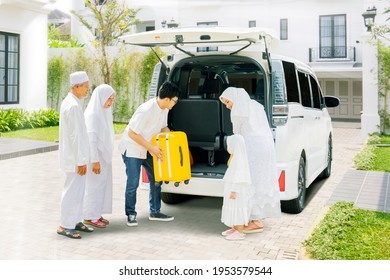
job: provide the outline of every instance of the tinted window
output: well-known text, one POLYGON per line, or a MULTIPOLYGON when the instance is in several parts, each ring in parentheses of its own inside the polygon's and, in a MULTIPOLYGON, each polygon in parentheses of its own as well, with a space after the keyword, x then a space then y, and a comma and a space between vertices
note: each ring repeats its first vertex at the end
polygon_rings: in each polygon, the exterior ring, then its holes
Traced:
POLYGON ((297 78, 295 70, 295 67, 293 63, 285 62, 283 62, 283 64, 285 79, 287 94, 287 98, 288 102, 295 102, 300 103, 297 78))
POLYGON ((311 76, 310 77, 310 81, 312 94, 313 102, 313 107, 319 109, 321 108, 320 91, 317 83, 315 79, 311 76))
POLYGON ((299 81, 301 93, 302 105, 306 107, 312 107, 311 97, 308 76, 307 74, 300 72, 298 72, 299 81))

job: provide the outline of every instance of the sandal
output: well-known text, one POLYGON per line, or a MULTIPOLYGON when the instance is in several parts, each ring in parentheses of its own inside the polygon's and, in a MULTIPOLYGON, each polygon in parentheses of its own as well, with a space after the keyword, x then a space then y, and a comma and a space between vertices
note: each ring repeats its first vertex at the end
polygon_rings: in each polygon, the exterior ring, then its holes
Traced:
POLYGON ((247 225, 249 226, 245 226, 243 232, 244 233, 256 233, 263 232, 264 228, 263 227, 258 224, 260 223, 252 222, 247 225))
POLYGON ((93 228, 89 227, 88 227, 84 224, 82 222, 78 222, 80 223, 76 224, 75 229, 80 231, 87 232, 93 232, 94 230, 93 228))
POLYGON ((84 222, 85 224, 93 226, 99 228, 105 228, 106 226, 106 224, 99 220, 98 220, 95 222, 94 222, 91 220, 84 220, 84 222))
POLYGON ((99 221, 105 224, 106 225, 110 224, 108 223, 110 222, 106 219, 102 217, 101 218, 100 216, 99 221))
POLYGON ((75 229, 69 229, 63 228, 65 229, 59 230, 57 228, 57 234, 65 236, 69 238, 76 239, 80 239, 82 238, 81 235, 78 234, 75 229))

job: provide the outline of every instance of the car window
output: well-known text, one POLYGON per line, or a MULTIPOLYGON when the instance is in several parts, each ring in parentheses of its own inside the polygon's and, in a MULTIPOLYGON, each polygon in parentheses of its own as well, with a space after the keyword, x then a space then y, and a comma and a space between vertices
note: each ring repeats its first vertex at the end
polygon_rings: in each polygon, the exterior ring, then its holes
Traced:
POLYGON ((321 106, 320 93, 318 85, 315 79, 310 74, 310 82, 312 94, 313 102, 313 107, 319 109, 321 109, 321 106))
POLYGON ((300 87, 301 96, 302 104, 305 107, 312 107, 312 103, 310 89, 308 77, 309 76, 305 73, 298 71, 298 75, 300 87))
POLYGON ((295 102, 300 103, 300 98, 299 96, 298 83, 294 64, 292 63, 287 62, 283 61, 283 67, 284 71, 285 79, 287 94, 287 98, 288 102, 295 102))

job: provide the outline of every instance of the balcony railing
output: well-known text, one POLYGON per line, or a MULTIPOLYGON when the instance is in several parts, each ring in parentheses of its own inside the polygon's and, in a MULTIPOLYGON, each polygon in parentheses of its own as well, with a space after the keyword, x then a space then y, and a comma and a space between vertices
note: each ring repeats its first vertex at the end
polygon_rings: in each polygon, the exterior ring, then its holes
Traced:
POLYGON ((318 48, 309 48, 309 62, 316 62, 339 61, 344 61, 342 62, 348 61, 353 62, 351 61, 356 61, 356 54, 355 47, 320 47, 322 48, 316 47, 318 48))

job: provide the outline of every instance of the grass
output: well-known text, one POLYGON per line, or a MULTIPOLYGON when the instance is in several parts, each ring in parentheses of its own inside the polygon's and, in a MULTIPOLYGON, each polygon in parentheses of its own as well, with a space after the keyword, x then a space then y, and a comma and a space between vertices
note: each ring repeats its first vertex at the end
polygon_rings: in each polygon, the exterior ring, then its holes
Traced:
POLYGON ((384 144, 386 145, 390 145, 390 135, 381 135, 375 134, 370 136, 367 143, 361 151, 356 155, 354 160, 356 169, 361 170, 366 170, 381 171, 390 172, 390 161, 388 160, 390 157, 390 147, 380 146, 384 144))
MULTIPOLYGON (((16 131, 5 132, 1 133, 1 137, 8 138, 17 138, 24 139, 37 140, 49 142, 57 142, 59 139, 59 128, 58 126, 54 126, 52 127, 47 127, 31 129, 16 130, 16 131)), ((124 130, 127 124, 121 123, 114 123, 114 129, 116 134, 121 134, 124 130)))
POLYGON ((329 210, 319 225, 308 239, 304 243, 306 250, 313 259, 320 260, 390 260, 390 214, 380 212, 358 209, 354 207, 352 203, 346 202, 336 202, 329 210))
POLYGON ((1 133, 1 137, 8 138, 16 138, 33 140, 37 140, 51 142, 55 142, 59 140, 58 133, 58 126, 51 126, 53 127, 48 127, 29 129, 25 129, 1 133))

